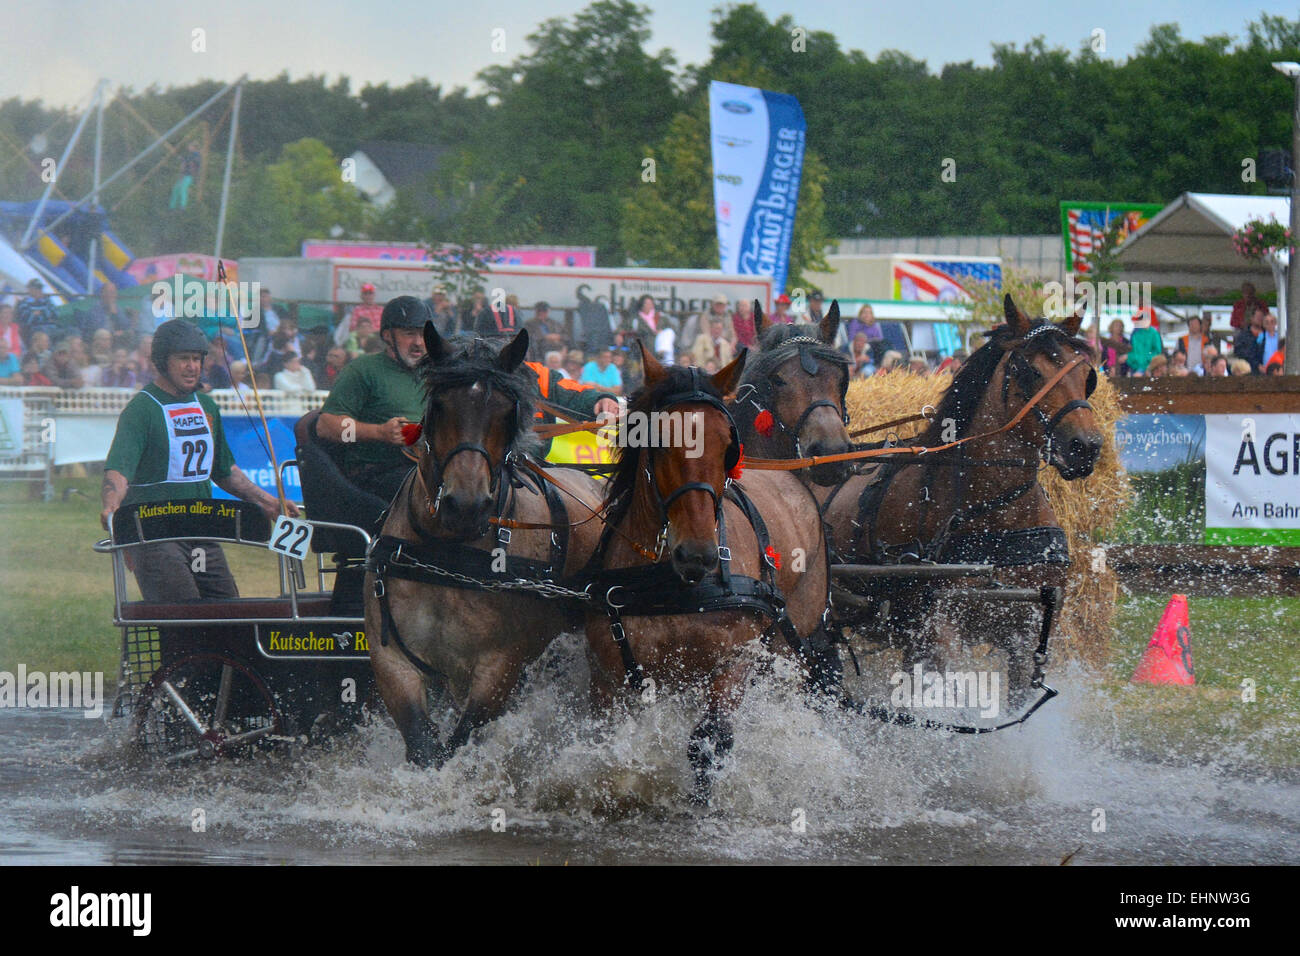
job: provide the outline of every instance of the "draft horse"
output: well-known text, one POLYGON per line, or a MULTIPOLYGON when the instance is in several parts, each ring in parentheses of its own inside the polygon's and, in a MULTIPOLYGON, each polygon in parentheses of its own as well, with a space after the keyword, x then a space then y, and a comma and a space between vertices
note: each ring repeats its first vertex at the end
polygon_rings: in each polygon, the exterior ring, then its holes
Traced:
POLYGON ((382 698, 405 741, 407 759, 419 765, 440 764, 469 739, 472 730, 501 714, 524 669, 559 634, 582 627, 581 605, 565 599, 553 584, 587 565, 597 543, 599 523, 591 520, 602 500, 595 481, 573 469, 549 469, 550 483, 524 467, 531 439, 532 387, 519 370, 529 343, 524 330, 500 350, 482 339, 462 336, 446 341, 429 322, 423 331, 427 352, 419 367, 428 398, 416 446, 417 462, 394 499, 367 561, 365 616, 370 642, 370 657, 382 698), (430 700, 451 702, 450 735, 444 740, 430 713, 430 700))
POLYGON ((690 736, 687 751, 694 774, 693 800, 708 802, 713 777, 735 741, 730 716, 740 699, 755 658, 745 647, 757 638, 774 652, 812 661, 809 641, 824 630, 828 590, 826 553, 816 502, 804 485, 789 472, 750 472, 740 476, 741 450, 735 424, 722 399, 738 384, 746 353, 710 377, 694 367, 664 367, 643 348, 645 386, 632 397, 627 418, 673 412, 694 416, 704 430, 694 458, 684 442, 623 448, 609 484, 607 523, 588 585, 593 598, 586 629, 591 660, 593 704, 608 708, 619 691, 665 690, 703 683, 707 710, 690 736))
MULTIPOLYGON (((1081 315, 1056 323, 1029 320, 1008 295, 1004 301, 1005 323, 988 333, 988 340, 959 371, 926 429, 905 444, 938 448, 958 439, 970 439, 948 450, 883 460, 828 492, 818 489, 835 563, 913 565, 922 563, 995 565, 1000 584, 1038 588, 1042 598, 1041 638, 1048 635, 1069 560, 1068 544, 1037 476, 1041 460, 1070 481, 1090 475, 1104 441, 1088 399, 1097 383, 1090 346, 1077 336, 1081 315)), ((873 580, 864 597, 836 595, 837 611, 847 602, 857 607, 844 617, 890 643, 902 642, 906 668, 927 661, 939 668, 955 643, 976 644, 991 640, 1008 653, 1007 690, 1012 707, 1025 703, 1043 665, 1026 633, 1033 633, 1034 605, 974 602, 961 613, 950 604, 935 605, 945 589, 960 587, 961 579, 936 584, 900 576, 873 580)))

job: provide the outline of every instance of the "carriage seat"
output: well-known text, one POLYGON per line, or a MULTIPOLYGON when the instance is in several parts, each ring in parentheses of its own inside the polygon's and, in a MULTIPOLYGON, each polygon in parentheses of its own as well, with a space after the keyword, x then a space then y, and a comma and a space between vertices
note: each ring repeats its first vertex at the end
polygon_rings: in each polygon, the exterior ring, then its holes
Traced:
MULTIPOLYGON (((389 502, 351 482, 342 471, 342 445, 322 439, 316 431, 320 412, 315 410, 301 417, 295 425, 296 454, 303 499, 309 519, 351 524, 372 531, 389 502)), ((361 557, 364 550, 360 539, 353 535, 331 529, 317 529, 312 536, 312 550, 319 553, 331 552, 345 558, 361 557)))
MULTIPOLYGON (((180 622, 188 620, 273 620, 291 617, 291 606, 288 598, 251 598, 230 598, 217 600, 201 599, 191 601, 149 602, 144 601, 124 602, 121 607, 122 620, 174 620, 180 622)), ((331 596, 314 596, 299 594, 298 602, 299 614, 305 617, 329 616, 331 612, 331 596)))

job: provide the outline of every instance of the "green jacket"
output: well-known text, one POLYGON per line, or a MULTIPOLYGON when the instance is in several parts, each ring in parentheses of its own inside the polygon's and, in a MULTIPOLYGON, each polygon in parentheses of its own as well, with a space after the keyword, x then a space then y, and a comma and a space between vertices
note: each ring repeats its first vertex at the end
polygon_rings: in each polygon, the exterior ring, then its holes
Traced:
POLYGON ((1130 341, 1131 347, 1126 359, 1128 366, 1132 372, 1145 372, 1152 359, 1163 351, 1163 345, 1160 333, 1152 327, 1134 329, 1130 341))

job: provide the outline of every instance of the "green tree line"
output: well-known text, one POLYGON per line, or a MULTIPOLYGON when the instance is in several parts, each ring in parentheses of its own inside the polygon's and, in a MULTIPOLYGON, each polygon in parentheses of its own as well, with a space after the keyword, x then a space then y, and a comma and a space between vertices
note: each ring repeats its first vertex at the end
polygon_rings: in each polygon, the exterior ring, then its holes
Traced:
MULTIPOLYGON (((952 62, 937 68, 898 50, 869 57, 822 31, 802 32, 795 16, 769 17, 752 3, 720 7, 713 13, 711 58, 702 65, 680 66, 672 50, 650 48, 650 10, 627 0, 599 0, 571 17, 546 20, 527 39, 527 53, 481 72, 482 93, 443 89, 427 78, 399 87, 282 76, 245 85, 226 249, 231 256, 296 254, 302 238, 330 236, 495 244, 525 241, 598 246, 600 264, 716 267, 707 109, 708 82, 718 78, 796 95, 808 120, 808 150, 791 275, 815 263, 833 237, 1054 232, 1061 198, 1167 202, 1183 191, 1263 193, 1264 183, 1243 181, 1243 160, 1289 144, 1293 90, 1269 62, 1300 57, 1300 21, 1263 14, 1239 35, 1184 39, 1176 24, 1157 25, 1129 59, 1116 60, 1078 37, 1074 48, 1043 39, 994 45, 991 66, 952 62), (368 139, 430 144, 446 149, 435 174, 387 209, 371 209, 340 176, 340 161, 368 139)), ((103 196, 115 229, 139 253, 211 249, 228 126, 227 99, 174 144, 210 143, 204 172, 186 210, 167 210, 181 159, 161 151, 103 196)), ((0 104, 0 197, 31 199, 43 188, 32 138, 45 134, 47 155, 58 155, 77 118, 75 112, 11 98, 0 104)), ((221 87, 205 81, 187 87, 122 91, 106 114, 104 169, 113 170, 151 140, 148 128, 164 130, 221 87)), ((90 150, 82 147, 57 182, 61 194, 76 198, 90 188, 90 150)))

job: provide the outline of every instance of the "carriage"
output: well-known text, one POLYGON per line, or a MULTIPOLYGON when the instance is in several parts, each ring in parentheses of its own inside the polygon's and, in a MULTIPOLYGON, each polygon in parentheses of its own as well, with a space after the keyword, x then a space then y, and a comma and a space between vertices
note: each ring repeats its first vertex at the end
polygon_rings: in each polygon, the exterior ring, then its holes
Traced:
POLYGON ((113 558, 114 625, 121 630, 121 660, 113 717, 129 721, 132 744, 145 757, 170 764, 229 755, 323 737, 357 722, 374 689, 361 597, 362 565, 372 535, 351 521, 327 519, 361 514, 377 517, 385 502, 346 482, 326 446, 315 439, 315 411, 297 423, 298 458, 281 463, 281 474, 303 463, 301 470, 310 534, 277 532, 259 507, 237 500, 210 499, 152 502, 121 508, 112 516, 110 535, 92 548, 113 558), (279 589, 275 596, 156 602, 128 600, 127 583, 131 551, 142 544, 180 541, 200 546, 207 542, 276 553, 279 589))

